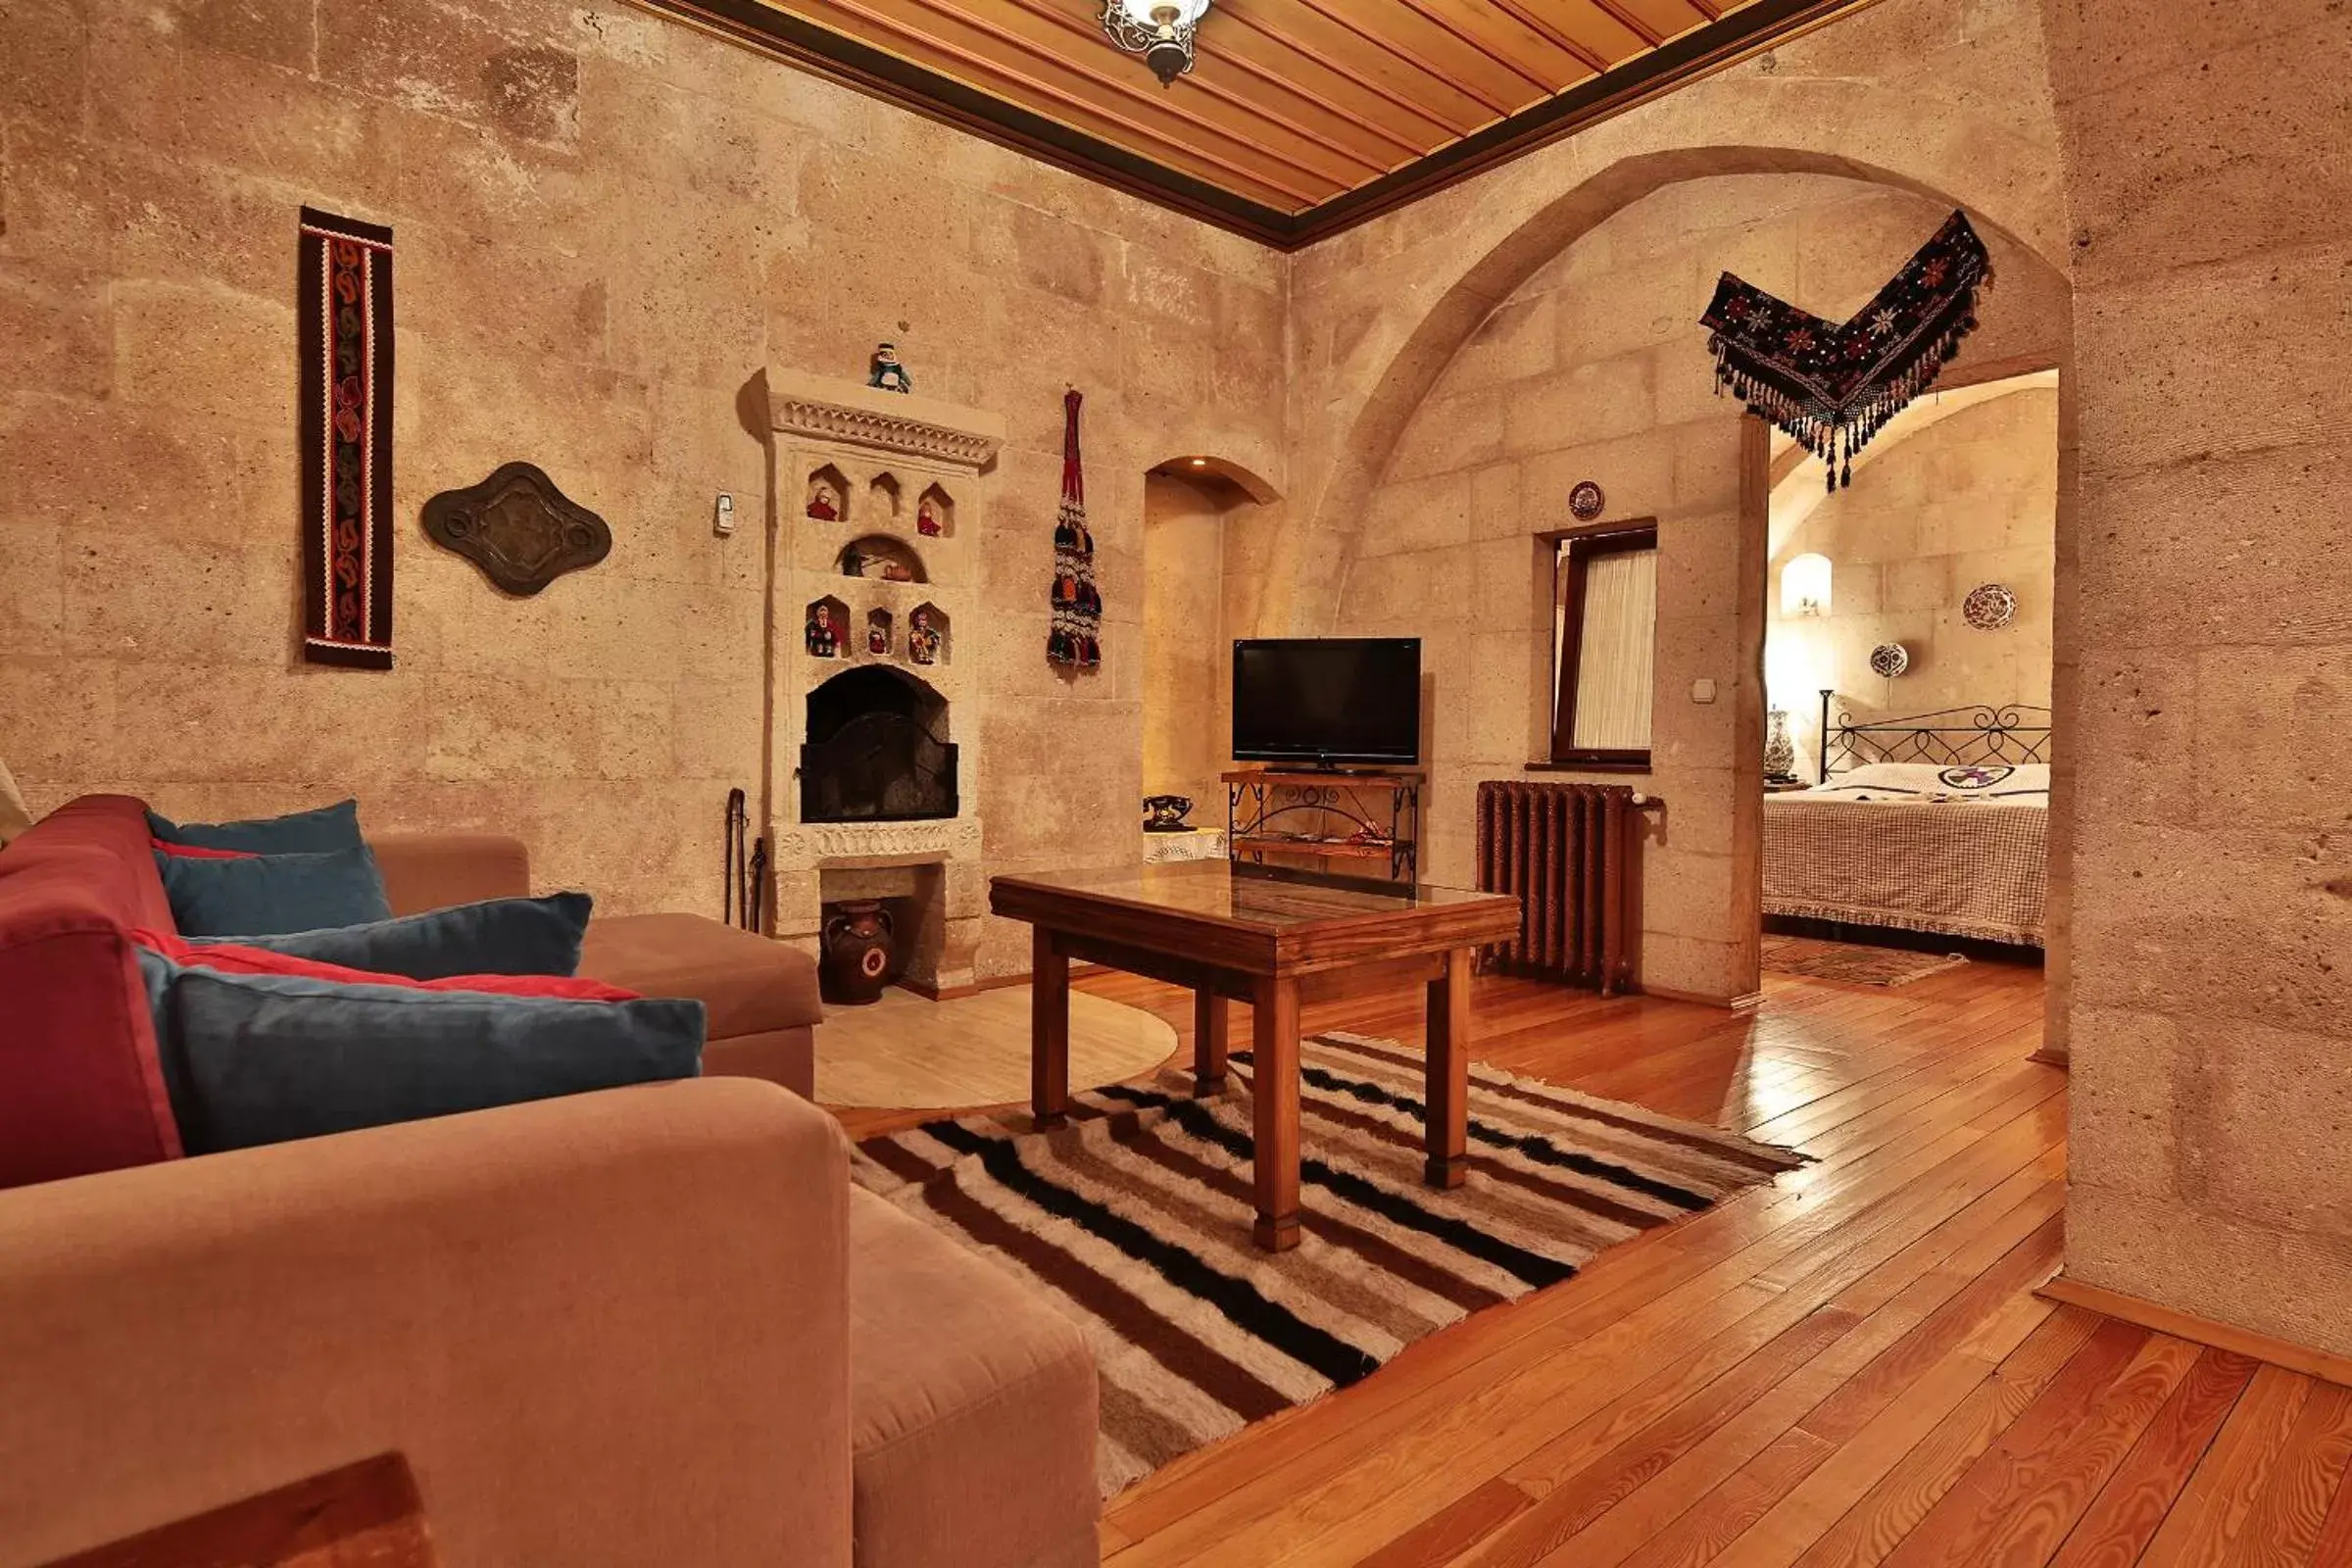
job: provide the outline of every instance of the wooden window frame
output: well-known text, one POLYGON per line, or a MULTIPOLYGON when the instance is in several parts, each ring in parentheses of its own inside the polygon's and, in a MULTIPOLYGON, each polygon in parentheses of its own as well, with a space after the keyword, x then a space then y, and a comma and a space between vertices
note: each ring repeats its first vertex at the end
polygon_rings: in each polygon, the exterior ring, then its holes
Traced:
POLYGON ((1550 765, 1559 768, 1594 771, 1649 772, 1652 766, 1652 750, 1578 748, 1572 744, 1582 636, 1586 576, 1592 560, 1607 556, 1658 549, 1658 524, 1654 517, 1541 532, 1536 536, 1546 546, 1553 575, 1552 599, 1560 629, 1554 659, 1550 765))

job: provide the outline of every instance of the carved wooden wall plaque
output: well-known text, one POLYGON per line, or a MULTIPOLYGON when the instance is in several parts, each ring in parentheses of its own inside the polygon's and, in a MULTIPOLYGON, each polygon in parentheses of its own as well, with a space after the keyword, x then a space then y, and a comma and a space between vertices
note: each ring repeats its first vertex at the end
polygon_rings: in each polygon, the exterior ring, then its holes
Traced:
POLYGON ((542 469, 525 461, 504 464, 477 485, 437 494, 421 510, 424 528, 433 541, 472 561, 501 589, 519 596, 534 595, 563 574, 596 564, 608 557, 612 541, 610 528, 600 516, 566 498, 542 469))

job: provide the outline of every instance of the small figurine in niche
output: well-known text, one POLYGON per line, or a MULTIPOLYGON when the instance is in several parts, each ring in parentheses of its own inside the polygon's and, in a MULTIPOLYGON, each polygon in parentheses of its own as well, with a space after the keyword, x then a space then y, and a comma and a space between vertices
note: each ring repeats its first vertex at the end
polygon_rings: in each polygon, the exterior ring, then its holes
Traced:
POLYGON ((910 612, 908 650, 910 657, 915 663, 928 665, 936 663, 940 648, 940 635, 932 623, 932 613, 928 607, 918 607, 910 612))
POLYGON ((828 521, 837 520, 842 516, 840 499, 829 480, 820 474, 811 478, 805 510, 807 517, 828 521))
POLYGON ((813 657, 831 659, 837 654, 837 634, 832 622, 830 607, 821 602, 811 607, 806 629, 807 651, 813 657))
POLYGON ((938 502, 931 495, 925 495, 919 500, 916 523, 919 534, 928 537, 939 537, 944 530, 938 502))
POLYGON ((869 620, 867 635, 868 654, 878 657, 887 656, 891 650, 892 633, 889 620, 878 617, 869 620))
POLYGON ((910 568, 898 561, 883 560, 880 574, 884 580, 898 582, 910 582, 914 580, 910 568))
POLYGON ((868 385, 874 388, 901 393, 911 393, 911 377, 897 357, 894 343, 886 341, 877 345, 871 360, 868 385))
POLYGON ((861 577, 866 574, 865 568, 869 558, 863 555, 853 547, 844 550, 840 558, 840 568, 843 576, 861 577))

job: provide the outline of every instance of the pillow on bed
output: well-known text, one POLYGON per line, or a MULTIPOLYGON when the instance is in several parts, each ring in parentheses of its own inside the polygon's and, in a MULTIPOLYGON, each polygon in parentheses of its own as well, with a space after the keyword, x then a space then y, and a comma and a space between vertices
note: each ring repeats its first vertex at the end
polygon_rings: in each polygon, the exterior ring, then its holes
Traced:
POLYGON ((1847 799, 1994 800, 2046 794, 2049 788, 2049 765, 1993 763, 1953 766, 1929 763, 1881 763, 1863 765, 1835 775, 1825 787, 1847 799))

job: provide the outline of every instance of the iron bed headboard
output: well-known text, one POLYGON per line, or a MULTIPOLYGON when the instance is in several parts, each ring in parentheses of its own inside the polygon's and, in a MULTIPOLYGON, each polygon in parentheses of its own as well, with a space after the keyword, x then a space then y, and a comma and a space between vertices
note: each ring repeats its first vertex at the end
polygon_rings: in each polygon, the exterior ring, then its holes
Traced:
POLYGON ((1942 766, 2048 763, 2051 739, 2050 709, 2020 704, 1970 706, 1860 724, 1842 710, 1832 723, 1835 690, 1822 689, 1818 780, 1825 784, 1838 772, 1876 762, 1915 762, 1942 766))

